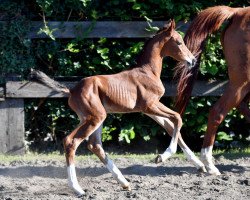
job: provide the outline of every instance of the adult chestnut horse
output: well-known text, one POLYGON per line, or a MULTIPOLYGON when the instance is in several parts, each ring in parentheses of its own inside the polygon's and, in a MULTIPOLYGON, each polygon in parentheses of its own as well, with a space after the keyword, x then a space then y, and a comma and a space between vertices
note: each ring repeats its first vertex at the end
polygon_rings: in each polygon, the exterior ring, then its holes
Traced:
POLYGON ((88 140, 88 146, 91 151, 98 156, 112 174, 117 181, 121 184, 123 188, 130 189, 129 183, 112 161, 105 153, 102 147, 100 131, 95 132, 105 119, 108 113, 117 113, 140 112, 144 113, 163 126, 172 137, 170 145, 163 154, 159 155, 156 161, 163 161, 176 152, 177 146, 177 142, 190 160, 194 163, 195 166, 201 170, 205 170, 204 164, 196 157, 183 141, 180 135, 180 131, 182 124, 182 120, 179 114, 164 106, 159 100, 163 95, 165 90, 160 78, 162 67, 162 61, 165 56, 170 56, 184 63, 189 67, 193 66, 195 62, 194 57, 186 47, 182 38, 175 30, 175 22, 171 21, 152 38, 146 44, 140 56, 137 61, 137 66, 131 69, 112 75, 99 75, 85 78, 80 81, 73 89, 69 89, 55 82, 43 73, 38 71, 33 71, 30 75, 59 92, 63 92, 69 94, 69 105, 77 114, 80 120, 79 126, 68 135, 64 140, 64 145, 67 163, 68 181, 69 186, 79 195, 83 195, 84 192, 78 183, 76 176, 74 160, 75 154, 77 148, 83 140, 88 140))
POLYGON ((218 127, 224 119, 227 114, 233 107, 237 107, 250 123, 250 112, 249 108, 250 90, 250 7, 240 8, 233 8, 225 6, 217 6, 215 7, 208 8, 198 14, 191 24, 185 36, 184 40, 187 46, 197 59, 195 67, 190 70, 181 65, 177 66, 178 70, 181 71, 180 79, 178 85, 178 93, 176 103, 177 109, 182 115, 190 97, 190 96, 194 81, 196 77, 199 65, 201 55, 207 36, 220 28, 220 27, 225 20, 229 19, 229 22, 221 36, 221 43, 223 47, 226 62, 228 67, 229 83, 223 95, 222 96, 211 109, 209 113, 207 129, 201 151, 201 158, 209 173, 219 175, 220 173, 213 163, 212 158, 212 150, 215 139, 216 132, 218 127))

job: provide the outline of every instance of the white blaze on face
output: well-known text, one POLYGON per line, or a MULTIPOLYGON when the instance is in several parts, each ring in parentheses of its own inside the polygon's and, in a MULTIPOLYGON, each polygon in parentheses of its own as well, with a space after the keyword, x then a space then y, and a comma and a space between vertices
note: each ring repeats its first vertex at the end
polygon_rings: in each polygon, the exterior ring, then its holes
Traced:
POLYGON ((80 186, 77 180, 75 168, 75 166, 76 165, 72 164, 71 165, 67 167, 68 179, 68 183, 69 187, 73 189, 78 195, 83 195, 85 193, 80 186))

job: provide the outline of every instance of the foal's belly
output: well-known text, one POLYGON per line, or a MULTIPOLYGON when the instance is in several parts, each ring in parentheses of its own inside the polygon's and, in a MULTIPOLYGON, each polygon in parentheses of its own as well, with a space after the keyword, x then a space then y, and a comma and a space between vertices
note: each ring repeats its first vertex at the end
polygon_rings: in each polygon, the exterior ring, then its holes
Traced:
POLYGON ((135 112, 139 112, 140 110, 137 105, 136 102, 136 100, 132 98, 126 98, 122 99, 116 98, 115 99, 109 98, 105 98, 103 102, 103 105, 107 113, 122 113, 135 112))

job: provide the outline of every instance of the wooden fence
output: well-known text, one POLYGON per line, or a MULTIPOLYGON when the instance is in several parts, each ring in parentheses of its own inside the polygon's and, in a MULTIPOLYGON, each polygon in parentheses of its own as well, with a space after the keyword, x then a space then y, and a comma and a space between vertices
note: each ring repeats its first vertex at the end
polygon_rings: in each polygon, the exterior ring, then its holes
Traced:
MULTIPOLYGON (((53 91, 49 88, 36 82, 24 81, 19 81, 14 78, 9 78, 4 86, 0 88, 0 130, 1 128, 0 137, 0 153, 22 154, 25 152, 24 139, 25 128, 24 127, 24 119, 25 115, 24 110, 24 98, 66 98, 63 94, 53 91)), ((143 38, 152 36, 154 34, 145 30, 149 25, 145 22, 118 22, 106 21, 104 22, 49 22, 48 26, 54 30, 53 35, 57 38, 73 38, 77 37, 88 38, 98 38, 102 37, 111 38, 143 38)), ((216 81, 212 82, 196 81, 192 95, 195 96, 219 96, 222 94, 227 81, 216 81)), ((33 22, 31 31, 28 36, 30 39, 49 37, 44 34, 36 34, 43 25, 41 22, 33 22)), ((164 96, 175 96, 176 90, 176 86, 172 83, 168 81, 163 81, 166 89, 164 96)), ((152 22, 152 26, 163 27, 164 21, 152 22)), ((187 28, 187 24, 180 23, 176 26, 183 31, 187 28)), ((70 87, 74 86, 77 82, 62 82, 70 87)))

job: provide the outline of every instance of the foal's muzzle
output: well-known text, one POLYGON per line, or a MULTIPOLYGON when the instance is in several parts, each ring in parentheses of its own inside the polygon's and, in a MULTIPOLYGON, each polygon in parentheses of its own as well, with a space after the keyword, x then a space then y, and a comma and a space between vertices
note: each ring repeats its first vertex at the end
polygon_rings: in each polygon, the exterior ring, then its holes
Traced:
POLYGON ((190 58, 186 60, 186 66, 190 69, 195 66, 197 59, 195 58, 190 59, 190 58))

